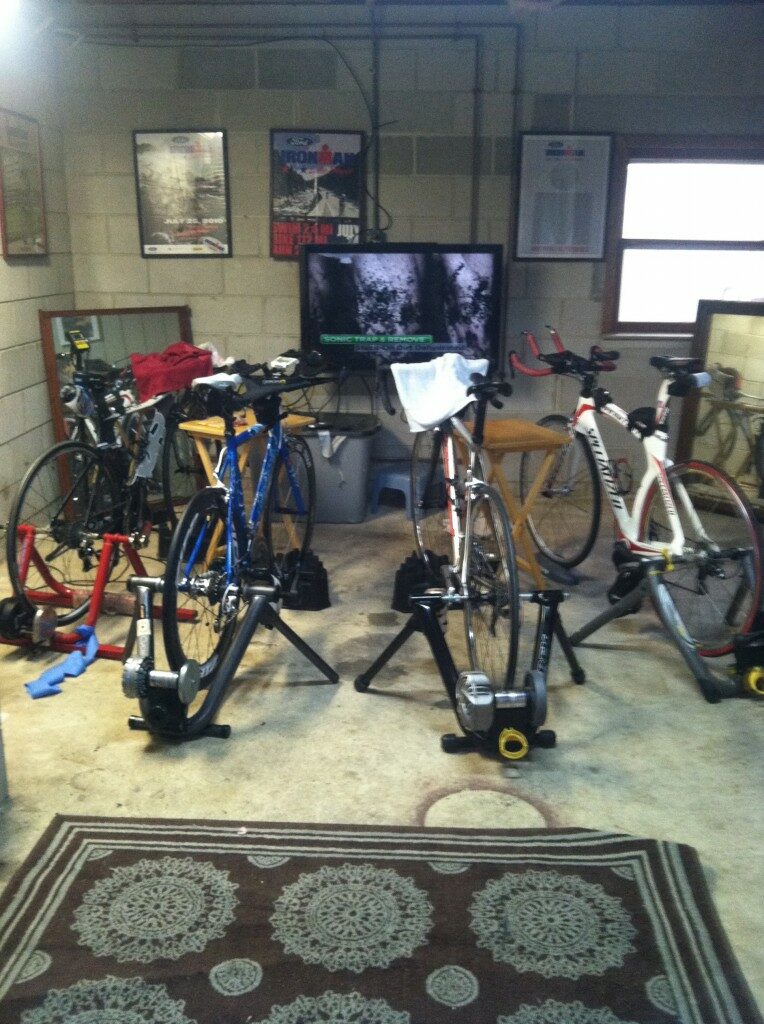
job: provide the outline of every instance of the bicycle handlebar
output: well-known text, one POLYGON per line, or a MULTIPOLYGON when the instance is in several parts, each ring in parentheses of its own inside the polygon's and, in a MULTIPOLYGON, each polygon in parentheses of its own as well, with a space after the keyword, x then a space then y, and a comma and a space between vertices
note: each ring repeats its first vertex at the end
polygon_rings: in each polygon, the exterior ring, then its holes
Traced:
POLYGON ((534 334, 530 332, 522 332, 534 357, 540 361, 549 364, 544 368, 534 368, 524 364, 516 352, 510 353, 510 364, 513 370, 530 377, 541 377, 553 374, 582 376, 589 373, 608 372, 615 370, 620 353, 616 351, 605 351, 598 345, 592 345, 588 359, 565 349, 559 334, 553 327, 547 326, 556 351, 552 353, 542 353, 534 334))

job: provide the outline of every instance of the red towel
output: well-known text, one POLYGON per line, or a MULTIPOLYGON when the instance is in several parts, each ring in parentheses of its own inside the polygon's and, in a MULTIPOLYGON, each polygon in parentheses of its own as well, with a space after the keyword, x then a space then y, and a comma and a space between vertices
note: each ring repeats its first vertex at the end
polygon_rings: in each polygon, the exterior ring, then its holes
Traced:
POLYGON ((210 352, 196 347, 185 342, 177 342, 167 347, 164 351, 145 354, 133 353, 130 357, 131 365, 137 388, 139 401, 143 402, 156 395, 182 389, 190 385, 193 379, 199 376, 209 375, 212 371, 212 357, 210 352))

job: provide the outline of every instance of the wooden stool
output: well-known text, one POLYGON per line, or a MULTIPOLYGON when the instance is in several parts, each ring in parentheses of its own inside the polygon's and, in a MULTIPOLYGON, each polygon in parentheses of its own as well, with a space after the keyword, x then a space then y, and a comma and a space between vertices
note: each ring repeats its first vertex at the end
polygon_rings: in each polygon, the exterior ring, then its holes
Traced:
MULTIPOLYGON (((200 420, 191 420, 180 423, 179 427, 193 439, 198 456, 209 484, 214 485, 214 468, 209 449, 210 442, 222 442, 224 438, 224 423, 222 417, 214 416, 200 420)), ((296 433, 315 420, 313 416, 290 414, 282 422, 283 428, 288 432, 296 433)), ((253 410, 249 408, 245 410, 246 415, 236 427, 237 434, 257 422, 253 410)), ((238 455, 239 468, 242 473, 248 461, 252 440, 241 446, 238 455)))
POLYGON ((547 585, 538 563, 532 539, 529 535, 527 522, 544 481, 559 450, 569 442, 565 435, 525 420, 509 419, 486 420, 483 445, 490 463, 489 483, 495 484, 504 500, 510 518, 516 550, 518 567, 531 575, 538 589, 544 589, 547 585), (509 454, 521 454, 533 451, 545 451, 546 455, 523 503, 519 503, 511 491, 501 464, 503 456, 509 454))

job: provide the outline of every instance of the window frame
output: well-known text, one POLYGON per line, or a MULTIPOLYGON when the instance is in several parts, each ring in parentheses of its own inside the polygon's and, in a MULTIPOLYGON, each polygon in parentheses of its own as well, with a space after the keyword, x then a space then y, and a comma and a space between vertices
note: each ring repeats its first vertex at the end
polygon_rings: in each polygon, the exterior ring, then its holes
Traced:
POLYGON ((622 235, 627 171, 630 161, 641 160, 673 161, 764 162, 764 137, 726 136, 668 136, 637 135, 615 137, 613 152, 606 240, 605 275, 603 290, 602 329, 604 334, 692 334, 695 322, 657 322, 619 321, 618 316, 623 258, 626 250, 635 248, 661 250, 764 250, 764 241, 735 241, 671 239, 624 239, 622 235))

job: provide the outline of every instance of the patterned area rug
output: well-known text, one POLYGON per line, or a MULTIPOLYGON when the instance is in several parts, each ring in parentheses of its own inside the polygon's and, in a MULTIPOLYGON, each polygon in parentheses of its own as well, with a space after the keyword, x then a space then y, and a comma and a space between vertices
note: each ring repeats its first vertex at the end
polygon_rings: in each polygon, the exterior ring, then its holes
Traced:
POLYGON ((464 1024, 748 1024, 761 1021, 719 925, 694 850, 678 845, 577 829, 515 832, 76 818, 56 818, 0 900, 0 1020, 5 1024, 418 1024, 447 1021, 464 1024))

